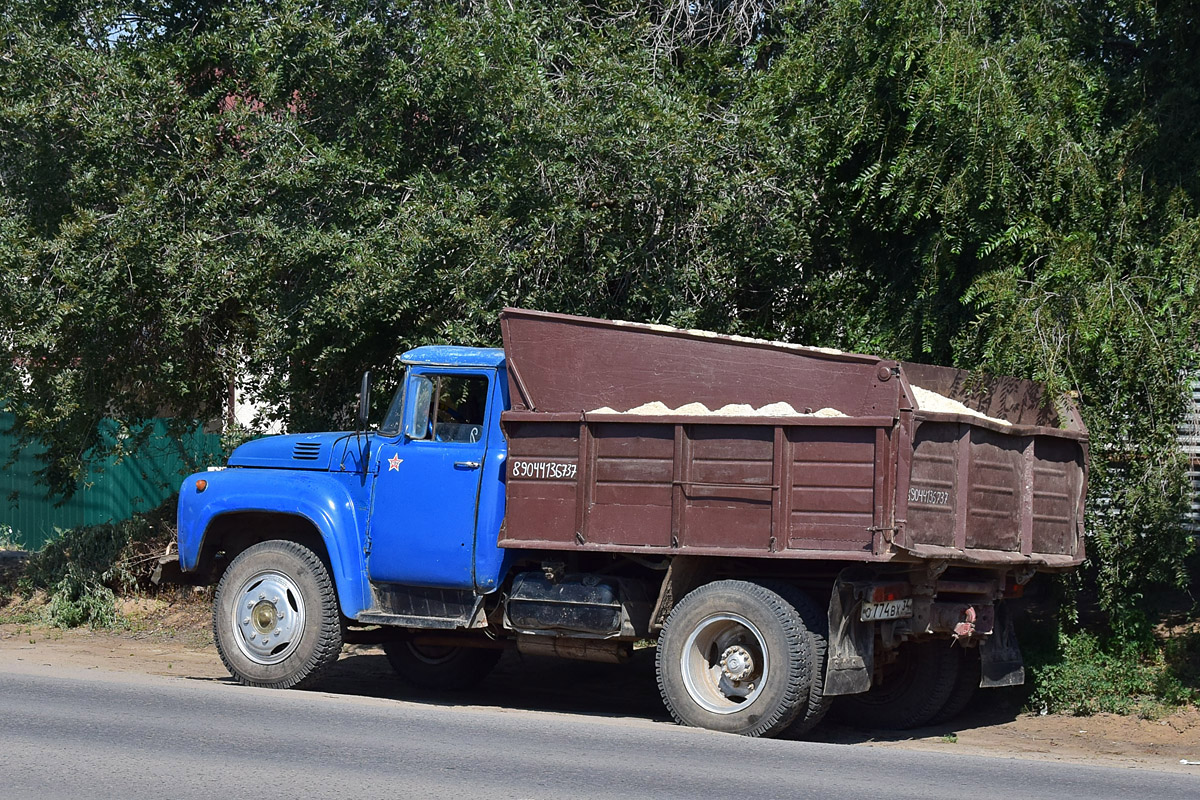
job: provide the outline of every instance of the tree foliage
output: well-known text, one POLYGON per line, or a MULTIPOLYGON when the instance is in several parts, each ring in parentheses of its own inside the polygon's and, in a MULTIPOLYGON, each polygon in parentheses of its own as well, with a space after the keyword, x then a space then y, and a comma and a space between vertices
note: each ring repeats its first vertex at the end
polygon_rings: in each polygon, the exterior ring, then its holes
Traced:
POLYGON ((0 386, 18 434, 48 443, 43 479, 54 492, 72 492, 102 416, 135 423, 164 409, 183 421, 218 416, 232 379, 296 430, 341 423, 358 372, 420 342, 496 343, 498 309, 514 305, 761 335, 1027 376, 1077 394, 1092 432, 1091 546, 1108 606, 1123 609, 1146 581, 1178 581, 1188 540, 1177 525, 1185 486, 1174 434, 1188 371, 1196 368, 1200 322, 1200 143, 1196 141, 1200 31, 1188 2, 1012 0, 750 0, 746 2, 410 0, 14 0, 0 26, 0 354, 16 365, 0 386))

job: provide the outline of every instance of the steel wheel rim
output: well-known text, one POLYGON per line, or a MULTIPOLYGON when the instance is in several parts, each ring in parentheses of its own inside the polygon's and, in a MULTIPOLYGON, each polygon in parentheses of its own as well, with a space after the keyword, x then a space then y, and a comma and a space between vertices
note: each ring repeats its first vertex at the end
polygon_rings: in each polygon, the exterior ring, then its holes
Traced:
POLYGON ((459 651, 459 647, 419 645, 407 640, 404 645, 415 659, 429 665, 442 665, 451 661, 459 651))
POLYGON ((235 639, 242 654, 257 665, 272 665, 282 662, 295 652, 303 636, 305 617, 304 598, 296 582, 286 575, 275 571, 262 571, 245 580, 238 589, 232 613, 233 628, 239 633, 235 639))
POLYGON ((769 674, 769 654, 764 638, 758 628, 745 617, 735 614, 718 614, 706 618, 697 625, 686 641, 680 660, 680 666, 684 686, 690 698, 705 711, 717 714, 731 714, 749 707, 762 693, 769 674))

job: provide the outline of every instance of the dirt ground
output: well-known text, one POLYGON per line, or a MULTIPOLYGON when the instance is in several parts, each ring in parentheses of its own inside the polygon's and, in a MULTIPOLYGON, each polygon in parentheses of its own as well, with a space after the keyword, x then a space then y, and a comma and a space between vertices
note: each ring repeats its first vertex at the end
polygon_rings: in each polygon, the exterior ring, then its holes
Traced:
MULTIPOLYGON (((823 725, 810 739, 836 744, 909 748, 942 752, 1187 772, 1200 776, 1200 710, 1192 707, 1156 721, 1104 714, 1090 717, 1022 714, 1013 699, 994 692, 980 692, 966 714, 946 725, 899 733, 823 725)), ((397 684, 379 647, 349 645, 321 688, 323 692, 444 705, 473 705, 667 721, 654 681, 652 651, 641 651, 625 666, 531 658, 507 653, 498 668, 477 690, 451 696, 418 693, 397 684)), ((125 603, 126 629, 113 631, 61 630, 38 624, 0 623, 0 672, 10 665, 30 663, 225 682, 230 679, 213 647, 207 603, 183 598, 175 601, 147 600, 125 603)), ((13 607, 0 611, 0 618, 14 619, 13 607)))

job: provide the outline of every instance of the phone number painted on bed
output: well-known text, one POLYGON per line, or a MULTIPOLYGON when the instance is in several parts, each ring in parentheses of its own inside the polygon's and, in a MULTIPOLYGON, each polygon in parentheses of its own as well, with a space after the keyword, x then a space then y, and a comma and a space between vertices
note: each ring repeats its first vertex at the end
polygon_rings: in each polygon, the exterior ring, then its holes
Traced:
POLYGON ((512 461, 512 478, 562 479, 574 479, 577 471, 577 465, 572 463, 558 462, 543 462, 521 461, 512 461))

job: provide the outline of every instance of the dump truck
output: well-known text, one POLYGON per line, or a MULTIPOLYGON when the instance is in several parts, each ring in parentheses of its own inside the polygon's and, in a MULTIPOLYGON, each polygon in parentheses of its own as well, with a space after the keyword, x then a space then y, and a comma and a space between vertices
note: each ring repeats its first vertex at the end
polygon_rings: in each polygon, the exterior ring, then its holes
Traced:
POLYGON ((402 354, 398 389, 381 423, 369 424, 369 376, 363 376, 356 430, 266 437, 239 446, 226 465, 186 478, 179 500, 177 568, 189 581, 216 585, 213 620, 217 650, 231 674, 245 685, 284 688, 316 683, 348 641, 379 641, 399 677, 416 686, 452 691, 481 681, 506 651, 621 663, 637 648, 655 647, 658 686, 666 707, 679 723, 750 736, 803 735, 834 705, 851 720, 900 729, 947 719, 961 710, 976 688, 1020 684, 1025 674, 1009 607, 1035 573, 1070 570, 1084 559, 1083 509, 1088 459, 1086 429, 1068 397, 1052 397, 1037 383, 775 341, 508 308, 499 316, 503 348, 423 346, 402 354))

